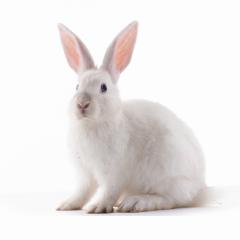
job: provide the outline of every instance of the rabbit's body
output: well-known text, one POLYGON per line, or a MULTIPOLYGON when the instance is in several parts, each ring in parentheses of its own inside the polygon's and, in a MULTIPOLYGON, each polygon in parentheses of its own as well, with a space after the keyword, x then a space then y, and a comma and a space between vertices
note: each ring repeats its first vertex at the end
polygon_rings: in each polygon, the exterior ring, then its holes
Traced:
POLYGON ((135 100, 122 102, 119 96, 117 85, 117 80, 120 73, 129 63, 136 36, 137 26, 135 22, 120 33, 109 48, 105 57, 103 65, 100 69, 96 69, 86 48, 76 36, 64 27, 60 25, 60 31, 66 56, 70 65, 78 74, 78 87, 70 106, 71 125, 70 132, 70 146, 74 157, 78 160, 80 167, 80 192, 78 196, 65 202, 60 206, 59 210, 83 209, 89 212, 112 212, 114 206, 118 206, 118 211, 143 211, 172 208, 190 205, 201 189, 205 187, 204 178, 204 165, 202 153, 198 143, 189 128, 170 111, 158 103, 154 103, 142 100, 135 100))
MULTIPOLYGON (((116 204, 121 196, 130 196, 120 203, 120 211, 136 211, 162 209, 184 206, 188 206, 197 194, 204 186, 204 166, 202 154, 199 146, 190 129, 180 120, 175 115, 160 104, 140 100, 124 101, 120 113, 110 121, 105 122, 97 121, 80 121, 73 120, 70 137, 72 150, 76 158, 78 158, 85 173, 84 177, 89 179, 80 179, 84 182, 91 182, 91 189, 99 185, 110 184, 108 191, 109 196, 115 193, 114 199, 109 201, 111 207, 116 204), (158 197, 163 197, 152 202, 149 196, 158 197), (139 207, 135 205, 141 197, 141 203, 139 207), (153 204, 148 204, 150 200, 153 204)), ((89 205, 86 209, 91 210, 89 205)))
POLYGON ((124 104, 123 113, 128 121, 127 128, 130 132, 128 148, 128 153, 132 153, 132 157, 129 158, 130 164, 132 159, 132 166, 129 170, 131 178, 129 184, 133 189, 131 190, 141 193, 141 189, 144 189, 144 193, 160 193, 164 194, 165 190, 171 191, 170 183, 173 183, 174 179, 182 177, 191 181, 195 180, 197 185, 198 183, 201 188, 203 181, 203 157, 199 145, 188 127, 171 112, 160 104, 139 100, 127 102, 124 104))

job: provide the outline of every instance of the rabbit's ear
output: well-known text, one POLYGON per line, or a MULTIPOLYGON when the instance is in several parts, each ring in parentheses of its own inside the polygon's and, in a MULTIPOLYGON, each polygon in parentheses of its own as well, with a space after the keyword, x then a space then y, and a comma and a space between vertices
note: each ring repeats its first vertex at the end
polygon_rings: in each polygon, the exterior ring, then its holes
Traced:
POLYGON ((120 73, 126 68, 129 63, 130 62, 134 47, 137 35, 138 24, 137 22, 133 22, 130 24, 123 30, 120 33, 114 40, 110 46, 107 50, 107 51, 104 58, 102 67, 108 71, 111 75, 114 81, 117 81, 118 78, 120 73))
POLYGON ((65 55, 71 68, 76 72, 78 73, 91 68, 94 68, 94 63, 90 54, 88 50, 81 40, 78 37, 62 24, 58 24, 58 26, 62 43, 65 55))

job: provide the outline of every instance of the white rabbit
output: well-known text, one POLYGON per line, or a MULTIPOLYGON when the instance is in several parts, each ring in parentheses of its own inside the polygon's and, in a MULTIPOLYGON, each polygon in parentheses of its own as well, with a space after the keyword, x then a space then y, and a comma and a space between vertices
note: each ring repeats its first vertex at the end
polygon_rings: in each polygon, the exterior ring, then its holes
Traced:
POLYGON ((79 195, 63 203, 57 210, 67 210, 82 209, 90 213, 112 212, 115 207, 118 212, 134 212, 176 208, 191 205, 198 194, 205 186, 203 156, 199 144, 188 127, 171 112, 160 104, 142 100, 135 100, 122 102, 119 95, 117 84, 120 73, 126 68, 130 61, 135 43, 138 26, 137 22, 133 22, 124 29, 114 40, 108 49, 101 67, 97 69, 86 47, 74 34, 63 25, 59 25, 60 34, 65 54, 69 64, 78 75, 78 83, 76 92, 70 104, 71 125, 70 130, 70 141, 71 151, 80 164, 80 178, 81 176, 79 195))

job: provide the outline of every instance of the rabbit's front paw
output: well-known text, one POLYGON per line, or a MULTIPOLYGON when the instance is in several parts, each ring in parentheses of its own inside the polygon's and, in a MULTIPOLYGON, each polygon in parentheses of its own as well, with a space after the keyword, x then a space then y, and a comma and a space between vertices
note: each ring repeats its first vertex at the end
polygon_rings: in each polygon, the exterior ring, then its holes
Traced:
POLYGON ((90 201, 89 203, 85 205, 82 209, 86 211, 88 213, 109 213, 113 211, 113 204, 107 202, 103 202, 99 201, 100 202, 94 202, 90 201))

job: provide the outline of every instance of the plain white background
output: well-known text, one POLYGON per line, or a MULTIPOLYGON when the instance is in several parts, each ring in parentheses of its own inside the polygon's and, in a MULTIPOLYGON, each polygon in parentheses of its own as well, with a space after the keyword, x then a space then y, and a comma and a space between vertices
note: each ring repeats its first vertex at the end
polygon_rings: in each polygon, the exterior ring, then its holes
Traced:
MULTIPOLYGON (((4 0, 0 2, 0 128, 0 194, 55 192, 70 192, 76 187, 74 165, 69 161, 66 138, 68 124, 67 111, 68 103, 75 90, 76 76, 69 68, 63 54, 57 29, 57 23, 62 22, 72 30, 85 42, 98 65, 100 65, 107 46, 121 29, 134 19, 139 21, 139 33, 133 59, 127 70, 122 74, 119 84, 122 99, 143 98, 162 103, 171 109, 192 127, 204 150, 207 167, 207 184, 213 186, 231 186, 240 184, 240 154, 239 147, 240 125, 239 95, 240 67, 240 2, 232 0, 205 0, 161 1, 145 0, 139 1, 81 0, 23 1, 4 0)), ((184 222, 189 223, 186 219, 179 224, 178 219, 171 222, 162 218, 152 223, 159 227, 164 226, 164 233, 175 227, 180 230, 185 228, 180 227, 184 222)), ((63 219, 40 219, 31 222, 32 229, 41 223, 58 221, 60 230, 69 229, 62 227, 65 223, 63 219)), ((191 221, 194 235, 196 226, 203 224, 209 230, 205 220, 191 221)), ((98 220, 88 220, 88 224, 84 231, 91 230, 91 224, 98 225, 98 220)), ((13 226, 19 226, 10 221, 5 230, 13 226)), ((21 228, 22 234, 26 234, 28 229, 21 228)), ((112 223, 105 223, 112 225, 111 229, 119 229, 112 223)), ((136 230, 146 223, 141 222, 138 226, 136 230)), ((233 219, 230 227, 236 226, 233 219)), ((224 221, 220 226, 226 226, 224 221)))

